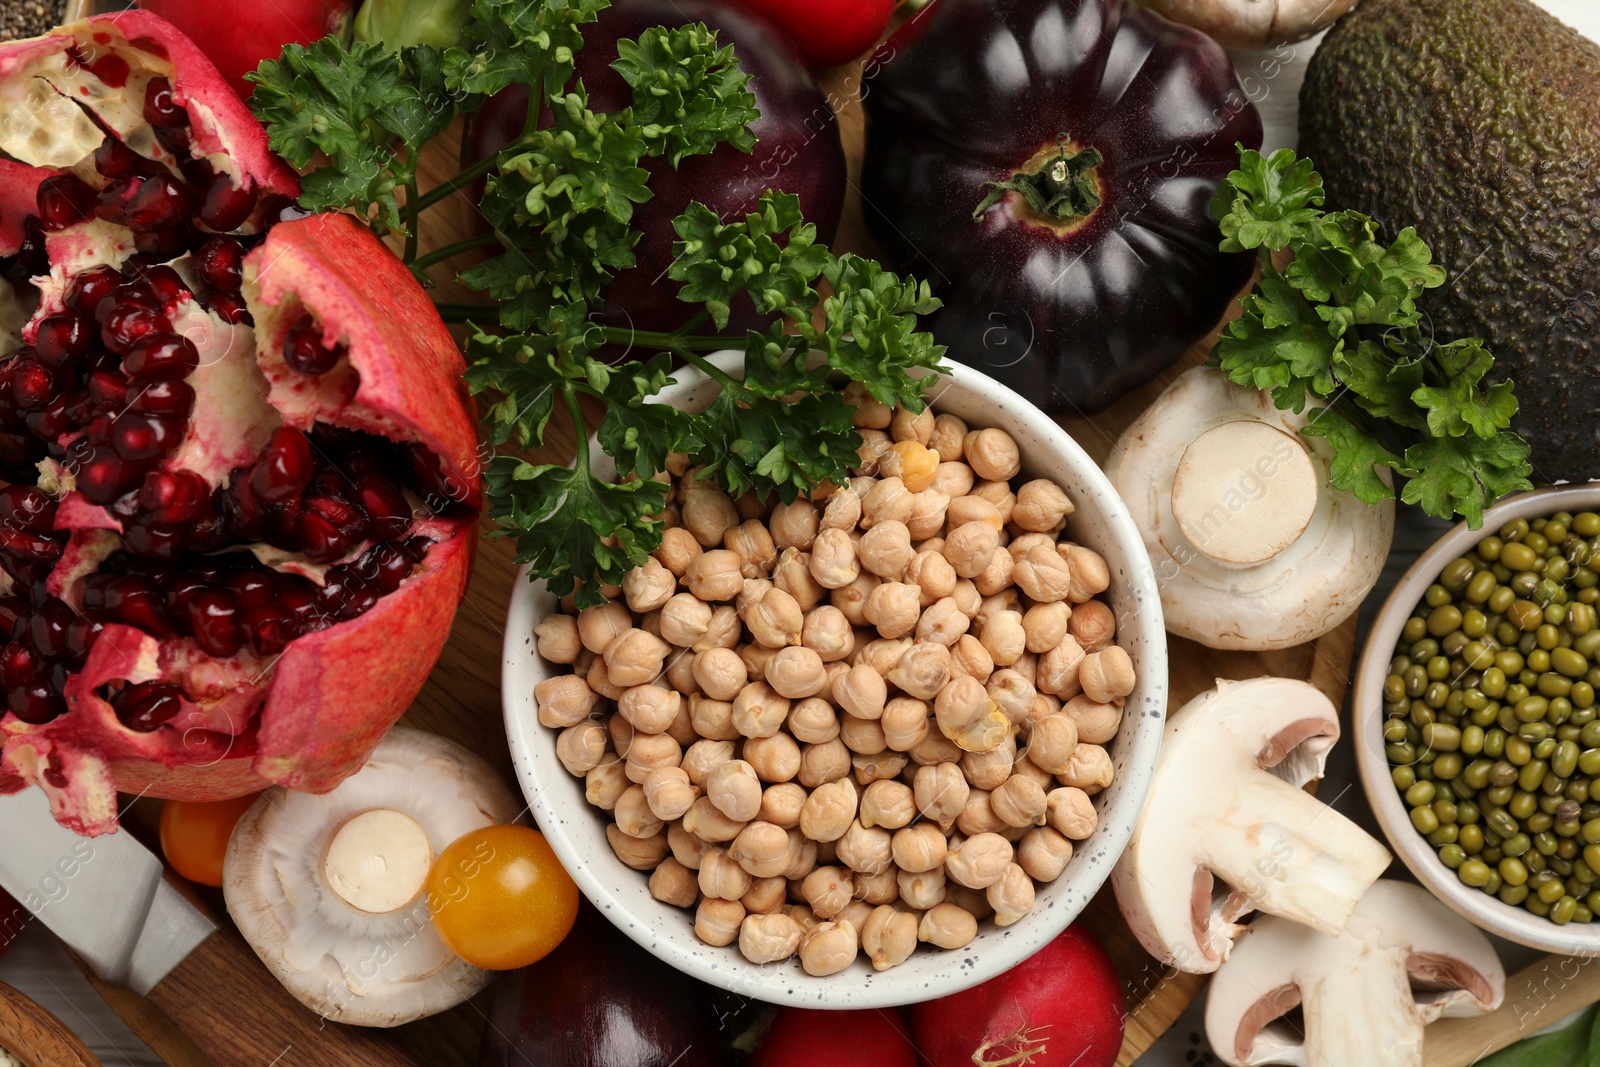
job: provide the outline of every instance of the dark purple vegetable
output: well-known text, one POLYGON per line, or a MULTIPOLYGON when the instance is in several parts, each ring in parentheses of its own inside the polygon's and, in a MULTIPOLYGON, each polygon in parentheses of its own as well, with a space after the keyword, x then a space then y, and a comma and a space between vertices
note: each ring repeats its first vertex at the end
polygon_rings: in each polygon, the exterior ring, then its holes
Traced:
POLYGON ((719 1067, 729 1067, 733 1059, 727 1043, 718 1035, 711 1014, 712 991, 643 950, 584 901, 574 928, 554 951, 534 965, 508 974, 498 987, 480 1048, 479 1067, 719 1067))
MULTIPOLYGON (((769 187, 797 194, 806 218, 817 227, 819 243, 832 241, 843 205, 846 169, 835 118, 828 101, 797 54, 772 27, 755 16, 713 4, 686 0, 622 0, 605 10, 585 34, 586 45, 577 58, 576 75, 586 86, 592 111, 609 112, 631 106, 631 89, 608 65, 616 59, 616 40, 637 38, 646 28, 703 22, 718 33, 720 45, 733 45, 741 69, 748 75, 761 117, 750 126, 758 141, 749 155, 725 143, 708 155, 685 158, 675 172, 668 161, 659 157, 643 160, 653 198, 635 210, 634 226, 645 234, 636 248, 637 266, 618 275, 606 291, 603 324, 669 332, 686 323, 695 311, 675 298, 680 284, 666 277, 676 236, 671 223, 693 200, 705 204, 725 219, 742 219, 769 187)), ((521 134, 527 113, 527 86, 515 84, 490 99, 474 118, 463 145, 463 166, 472 165, 497 151, 521 134)), ((730 330, 737 335, 766 323, 744 297, 735 305, 730 330)))
POLYGON ((1209 205, 1221 180, 1238 165, 1236 142, 1259 148, 1262 126, 1224 51, 1207 37, 1117 0, 939 0, 881 46, 862 92, 869 119, 863 190, 869 224, 897 270, 928 278, 946 305, 929 323, 950 356, 998 377, 1048 410, 1100 411, 1129 389, 1147 382, 1213 328, 1252 272, 1249 254, 1223 255, 1209 205))

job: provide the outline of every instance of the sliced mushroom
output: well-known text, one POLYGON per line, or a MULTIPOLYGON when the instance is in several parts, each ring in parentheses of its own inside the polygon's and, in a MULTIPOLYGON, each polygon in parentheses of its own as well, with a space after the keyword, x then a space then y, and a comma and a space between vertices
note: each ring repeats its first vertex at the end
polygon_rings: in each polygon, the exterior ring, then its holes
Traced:
POLYGON ((1325 29, 1353 7, 1357 0, 1142 0, 1145 4, 1172 20, 1200 30, 1228 48, 1256 48, 1303 40, 1325 29))
POLYGON ((1218 1058, 1234 1067, 1284 1063, 1312 1067, 1422 1067, 1424 1026, 1440 1016, 1478 1015, 1493 1010, 1503 999, 1505 976, 1500 959, 1483 933, 1414 884, 1385 880, 1371 886, 1341 934, 1335 938, 1281 918, 1264 917, 1253 923, 1211 981, 1206 1010, 1207 1037, 1218 1058), (1303 1012, 1302 1028, 1277 1021, 1298 1006, 1303 1012))
POLYGON ((1156 569, 1167 630, 1214 648, 1256 650, 1284 648, 1307 642, 1337 627, 1355 611, 1379 577, 1393 535, 1394 501, 1368 506, 1349 492, 1332 489, 1329 478, 1333 453, 1325 440, 1299 433, 1317 414, 1277 410, 1268 393, 1236 386, 1217 368, 1197 367, 1180 376, 1122 435, 1106 464, 1106 472, 1131 511, 1156 569))
POLYGON ((423 731, 397 727, 380 743, 362 769, 326 795, 270 789, 243 816, 233 832, 224 864, 224 891, 228 909, 246 940, 283 984, 305 1006, 331 1020, 356 1025, 391 1027, 447 1010, 486 987, 492 973, 469 965, 449 950, 434 931, 426 884, 435 856, 464 834, 488 825, 514 821, 522 808, 494 768, 462 746, 423 731))
POLYGON ((1325 758, 1340 734, 1337 710, 1321 692, 1307 683, 1288 679, 1262 678, 1243 682, 1223 681, 1170 716, 1147 800, 1128 847, 1114 869, 1113 884, 1125 918, 1143 946, 1161 961, 1193 974, 1215 971, 1242 928, 1235 920, 1255 910, 1286 917, 1332 935, 1341 931, 1361 896, 1391 862, 1388 851, 1354 823, 1300 788, 1322 775, 1325 758))

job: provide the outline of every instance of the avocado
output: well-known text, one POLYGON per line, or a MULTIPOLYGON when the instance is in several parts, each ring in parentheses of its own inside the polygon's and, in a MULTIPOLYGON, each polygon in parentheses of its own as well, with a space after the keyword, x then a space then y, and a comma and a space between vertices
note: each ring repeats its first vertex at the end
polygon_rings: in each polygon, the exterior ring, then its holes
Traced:
POLYGON ((1329 209, 1353 209, 1377 218, 1388 235, 1413 224, 1450 277, 1421 304, 1440 341, 1478 335, 1496 356, 1495 375, 1514 381, 1521 408, 1512 426, 1529 441, 1537 481, 1600 478, 1600 47, 1526 0, 1365 0, 1334 27, 1312 59, 1300 98, 1300 149, 1323 175, 1329 209))

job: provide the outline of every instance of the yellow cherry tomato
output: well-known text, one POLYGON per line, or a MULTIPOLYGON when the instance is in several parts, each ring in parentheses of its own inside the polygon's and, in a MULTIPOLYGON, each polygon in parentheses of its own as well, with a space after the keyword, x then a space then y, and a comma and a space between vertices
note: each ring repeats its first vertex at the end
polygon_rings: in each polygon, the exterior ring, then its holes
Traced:
POLYGON ((447 947, 473 965, 494 971, 525 967, 550 953, 571 930, 577 915, 579 895, 576 885, 559 863, 545 837, 537 831, 517 825, 494 825, 470 832, 448 846, 433 863, 427 884, 435 928, 447 947))
POLYGON ((160 816, 159 835, 162 850, 168 862, 178 874, 191 881, 213 887, 222 887, 224 858, 231 834, 238 821, 260 794, 251 794, 240 798, 216 802, 193 802, 170 800, 165 802, 160 816))

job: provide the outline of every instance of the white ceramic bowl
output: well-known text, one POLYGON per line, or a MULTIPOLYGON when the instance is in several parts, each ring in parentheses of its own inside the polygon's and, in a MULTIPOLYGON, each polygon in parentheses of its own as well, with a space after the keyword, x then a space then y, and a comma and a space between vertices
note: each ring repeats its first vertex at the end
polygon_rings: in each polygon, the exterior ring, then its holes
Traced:
POLYGON ((1511 941, 1550 952, 1587 955, 1600 954, 1600 922, 1561 926, 1465 885, 1439 858, 1436 850, 1411 824, 1407 808, 1393 783, 1381 733, 1383 719, 1382 688, 1403 624, 1446 565, 1513 519, 1546 517, 1559 511, 1577 512, 1600 510, 1600 484, 1540 490, 1517 495, 1486 511, 1483 527, 1475 532, 1462 523, 1437 540, 1406 572, 1377 615, 1359 661, 1353 690, 1352 723, 1361 780, 1370 804, 1391 846, 1418 880, 1449 907, 1481 928, 1511 941))
MULTIPOLYGON (((533 694, 536 683, 558 671, 537 656, 532 627, 557 604, 544 585, 520 575, 509 609, 503 665, 503 700, 511 754, 530 808, 564 866, 596 908, 634 940, 675 967, 710 984, 767 1002, 843 1009, 913 1003, 958 992, 1001 973, 1039 950, 1078 915, 1108 876, 1126 844, 1145 797, 1162 734, 1167 696, 1166 643, 1154 572, 1127 510, 1097 466, 1063 429, 1019 395, 977 371, 953 363, 951 376, 929 390, 936 409, 959 416, 974 426, 1005 428, 1020 444, 1024 477, 1048 477, 1062 484, 1078 507, 1068 524, 1071 537, 1106 556, 1112 576, 1110 602, 1119 620, 1117 641, 1130 653, 1138 675, 1118 737, 1110 747, 1116 769, 1115 784, 1095 799, 1101 822, 1094 836, 1079 844, 1061 878, 1039 888, 1034 911, 1007 929, 985 920, 972 944, 954 952, 923 945, 904 965, 876 973, 863 958, 841 973, 824 979, 807 976, 795 960, 760 967, 746 962, 735 946, 716 948, 700 942, 692 931, 692 913, 657 901, 648 894, 646 875, 621 864, 607 845, 604 816, 585 802, 583 780, 567 773, 555 754, 556 732, 539 726, 533 694)), ((659 399, 692 410, 709 404, 718 387, 697 371, 685 369, 659 399)), ((743 354, 732 352, 711 357, 718 366, 738 374, 743 354)), ((596 473, 610 478, 613 469, 604 465, 596 473)))

